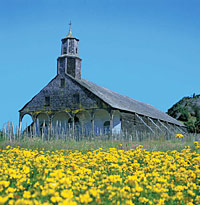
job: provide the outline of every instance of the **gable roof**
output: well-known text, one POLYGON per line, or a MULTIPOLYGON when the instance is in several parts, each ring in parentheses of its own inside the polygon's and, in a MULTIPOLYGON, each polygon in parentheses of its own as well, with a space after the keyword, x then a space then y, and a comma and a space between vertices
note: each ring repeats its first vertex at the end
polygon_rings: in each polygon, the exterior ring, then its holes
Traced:
POLYGON ((84 79, 76 79, 68 75, 71 78, 90 91, 101 99, 112 107, 118 109, 125 111, 133 112, 139 114, 150 117, 154 119, 157 119, 169 122, 170 123, 175 124, 180 126, 184 126, 184 125, 175 119, 163 112, 157 109, 151 105, 141 102, 131 98, 124 95, 122 95, 111 90, 100 86, 94 83, 84 79))
MULTIPOLYGON (((124 95, 122 95, 111 90, 98 85, 94 83, 84 79, 80 79, 74 78, 68 74, 64 74, 71 79, 91 92, 103 101, 109 105, 113 108, 121 110, 139 114, 150 117, 154 119, 157 119, 181 126, 185 126, 183 124, 165 113, 157 109, 151 105, 141 102, 131 98, 124 95)), ((49 86, 49 84, 59 75, 57 75, 36 95, 27 103, 25 104, 23 108, 18 111, 21 112, 29 103, 33 101, 38 94, 45 88, 49 86)))
POLYGON ((38 92, 40 93, 38 93, 29 101, 17 112, 21 112, 22 110, 28 106, 28 104, 30 104, 38 95, 39 94, 43 91, 42 90, 49 86, 50 83, 52 82, 56 79, 58 75, 56 75, 43 89, 38 92))

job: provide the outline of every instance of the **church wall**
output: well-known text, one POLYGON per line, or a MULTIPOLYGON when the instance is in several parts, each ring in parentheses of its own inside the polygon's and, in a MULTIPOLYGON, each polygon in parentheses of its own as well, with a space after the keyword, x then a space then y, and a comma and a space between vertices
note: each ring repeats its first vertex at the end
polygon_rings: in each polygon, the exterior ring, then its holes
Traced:
POLYGON ((177 132, 176 130, 177 128, 180 133, 180 127, 178 128, 178 126, 174 125, 172 125, 169 123, 160 120, 160 122, 159 123, 158 119, 152 119, 152 121, 145 116, 140 115, 138 114, 140 118, 144 121, 144 123, 137 117, 134 113, 130 113, 121 111, 121 128, 123 133, 127 133, 131 135, 133 134, 135 137, 136 133, 140 134, 143 133, 146 135, 147 133, 151 134, 149 136, 155 135, 153 136, 158 136, 162 135, 172 137, 177 132), (145 123, 146 123, 146 125, 144 124, 145 123))
POLYGON ((75 72, 77 72, 75 74, 76 78, 81 79, 81 60, 80 59, 76 59, 75 62, 76 66, 75 64, 76 68, 75 72))
POLYGON ((33 115, 36 113, 43 112, 47 112, 50 114, 54 111, 65 111, 70 112, 71 110, 78 111, 90 109, 94 108, 98 108, 100 104, 100 106, 105 107, 106 105, 100 101, 97 97, 86 89, 82 87, 65 75, 58 75, 43 89, 33 98, 33 100, 28 103, 21 111, 22 114, 27 112, 33 115), (46 105, 45 102, 45 97, 50 97, 50 105, 46 105), (65 79, 65 83, 64 88, 61 88, 61 79, 65 79), (78 97, 74 96, 76 95, 80 96, 78 97))
MULTIPOLYGON (((144 124, 139 118, 138 120, 138 118, 134 113, 130 113, 121 111, 121 124, 122 130, 125 134, 126 132, 130 134, 131 133, 135 133, 136 131, 141 132, 150 132, 150 131, 144 124)), ((144 122, 146 121, 146 117, 144 116, 140 116, 140 117, 144 122)))

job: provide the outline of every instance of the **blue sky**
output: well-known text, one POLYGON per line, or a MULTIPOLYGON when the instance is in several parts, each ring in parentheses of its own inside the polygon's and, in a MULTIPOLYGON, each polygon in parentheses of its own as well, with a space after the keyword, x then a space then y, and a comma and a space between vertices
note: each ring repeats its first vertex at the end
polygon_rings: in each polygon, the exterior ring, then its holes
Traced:
POLYGON ((18 122, 18 111, 56 75, 56 59, 60 55, 61 45, 61 40, 68 32, 68 22, 72 20, 72 32, 74 36, 80 39, 79 46, 79 53, 82 60, 82 77, 97 84, 151 105, 165 112, 174 104, 184 96, 190 96, 194 93, 200 94, 200 5, 200 0, 78 0, 10 0, 0 0, 0 86, 1 98, 0 130, 4 122, 12 120, 16 126, 18 122))

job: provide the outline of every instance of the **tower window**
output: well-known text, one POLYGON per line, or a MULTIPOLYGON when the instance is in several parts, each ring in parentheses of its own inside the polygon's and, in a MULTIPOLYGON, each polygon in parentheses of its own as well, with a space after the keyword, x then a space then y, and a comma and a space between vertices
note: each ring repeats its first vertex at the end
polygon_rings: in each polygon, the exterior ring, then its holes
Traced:
POLYGON ((76 55, 78 53, 78 49, 76 47, 76 55))
POLYGON ((67 73, 72 76, 75 77, 75 59, 73 58, 68 58, 67 61, 67 73))
POLYGON ((67 50, 65 46, 63 49, 63 54, 66 54, 67 52, 67 50))
POLYGON ((65 80, 66 79, 62 78, 60 80, 60 87, 63 88, 65 87, 65 80))
POLYGON ((74 53, 74 42, 75 41, 71 40, 69 42, 69 53, 74 53))
POLYGON ((74 94, 73 97, 73 103, 75 104, 79 104, 80 102, 80 98, 79 94, 74 94))
POLYGON ((46 97, 45 98, 45 106, 50 106, 50 97, 48 96, 46 97))

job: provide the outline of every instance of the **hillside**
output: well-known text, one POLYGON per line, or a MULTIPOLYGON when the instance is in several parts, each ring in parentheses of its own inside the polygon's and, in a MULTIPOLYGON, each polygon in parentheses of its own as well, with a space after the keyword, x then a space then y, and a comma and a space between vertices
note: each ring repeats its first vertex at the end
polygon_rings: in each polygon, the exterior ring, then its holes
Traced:
POLYGON ((167 113, 174 118, 182 122, 186 125, 189 132, 195 132, 200 133, 200 95, 196 95, 194 93, 192 97, 185 97, 175 104, 169 109, 167 113))

